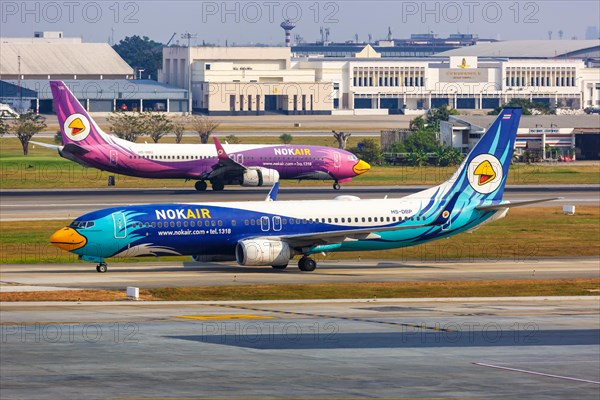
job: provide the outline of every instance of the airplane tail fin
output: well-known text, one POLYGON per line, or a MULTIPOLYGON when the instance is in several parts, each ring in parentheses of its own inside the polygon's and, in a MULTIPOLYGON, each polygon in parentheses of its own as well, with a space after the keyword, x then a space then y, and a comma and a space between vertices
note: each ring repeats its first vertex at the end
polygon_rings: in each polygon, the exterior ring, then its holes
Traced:
POLYGON ((63 146, 70 143, 80 145, 96 145, 103 144, 109 141, 109 135, 102 131, 66 85, 61 81, 50 81, 50 85, 61 132, 63 146))
POLYGON ((479 205, 485 202, 502 200, 505 185, 513 154, 517 132, 522 112, 521 108, 505 108, 500 113, 495 121, 467 156, 461 165, 450 179, 440 186, 441 192, 445 198, 451 198, 456 193, 460 193, 463 200, 471 205, 479 205))

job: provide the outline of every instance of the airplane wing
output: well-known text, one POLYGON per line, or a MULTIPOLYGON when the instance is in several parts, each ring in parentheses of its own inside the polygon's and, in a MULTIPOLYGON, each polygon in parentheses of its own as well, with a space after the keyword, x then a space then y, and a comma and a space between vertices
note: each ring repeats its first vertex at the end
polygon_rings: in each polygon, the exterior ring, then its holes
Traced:
POLYGON ((491 211, 508 208, 522 206, 544 202, 563 199, 563 197, 556 197, 554 198, 549 198, 533 200, 521 201, 509 202, 511 201, 504 201, 497 203, 491 204, 489 205, 477 206, 476 209, 482 211, 491 211))
POLYGON ((243 165, 235 161, 228 156, 218 139, 216 137, 212 137, 217 150, 218 160, 217 164, 212 167, 212 171, 204 178, 209 180, 230 172, 240 172, 248 169, 243 165))

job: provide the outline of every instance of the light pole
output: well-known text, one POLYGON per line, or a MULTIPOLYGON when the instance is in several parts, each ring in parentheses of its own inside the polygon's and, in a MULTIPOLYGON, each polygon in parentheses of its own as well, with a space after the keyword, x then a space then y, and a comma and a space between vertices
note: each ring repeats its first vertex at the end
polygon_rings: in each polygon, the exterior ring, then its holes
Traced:
POLYGON ((142 78, 141 74, 146 70, 144 69, 140 69, 142 68, 138 69, 138 79, 141 80, 142 78))

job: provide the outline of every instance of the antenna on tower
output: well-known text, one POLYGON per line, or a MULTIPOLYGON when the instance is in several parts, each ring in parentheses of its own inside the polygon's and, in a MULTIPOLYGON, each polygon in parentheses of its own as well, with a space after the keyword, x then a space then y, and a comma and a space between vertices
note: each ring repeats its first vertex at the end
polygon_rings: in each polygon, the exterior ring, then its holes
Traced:
POLYGON ((181 34, 181 39, 183 39, 187 40, 187 46, 188 48, 191 47, 191 39, 196 39, 198 35, 196 34, 192 34, 188 32, 181 34))
POLYGON ((558 31, 559 39, 561 39, 562 41, 564 33, 562 29, 558 31))
POLYGON ((372 34, 369 33, 368 36, 368 42, 371 43, 372 43, 372 34))
POLYGON ((390 41, 392 40, 392 31, 390 25, 388 28, 387 40, 390 41))
POLYGON ((548 31, 548 39, 551 40, 552 40, 553 31, 548 31))
POLYGON ((329 42, 330 28, 325 28, 325 42, 329 42))

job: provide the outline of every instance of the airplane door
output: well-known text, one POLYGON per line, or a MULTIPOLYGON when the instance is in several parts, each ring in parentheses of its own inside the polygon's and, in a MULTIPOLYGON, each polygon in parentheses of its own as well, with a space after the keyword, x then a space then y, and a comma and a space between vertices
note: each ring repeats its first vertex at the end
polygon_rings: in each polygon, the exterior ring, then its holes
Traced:
POLYGON ((334 151, 334 168, 337 172, 338 168, 339 170, 341 158, 340 154, 336 151, 335 153, 334 151))
POLYGON ((272 218, 273 226, 273 230, 276 231, 281 231, 282 228, 281 217, 277 216, 275 216, 272 218))
POLYGON ((110 150, 110 165, 115 166, 117 166, 118 160, 118 155, 117 151, 113 150, 110 150))
POLYGON ((270 230, 270 221, 269 217, 265 216, 261 217, 261 230, 265 232, 270 230))
POLYGON ((114 226, 114 237, 118 239, 122 238, 126 238, 127 234, 126 219, 125 215, 122 213, 113 213, 112 216, 113 216, 114 226))

